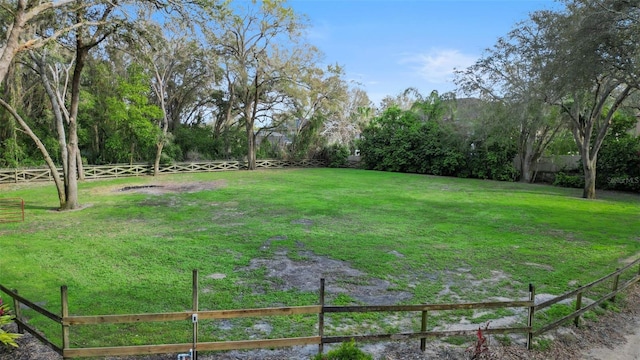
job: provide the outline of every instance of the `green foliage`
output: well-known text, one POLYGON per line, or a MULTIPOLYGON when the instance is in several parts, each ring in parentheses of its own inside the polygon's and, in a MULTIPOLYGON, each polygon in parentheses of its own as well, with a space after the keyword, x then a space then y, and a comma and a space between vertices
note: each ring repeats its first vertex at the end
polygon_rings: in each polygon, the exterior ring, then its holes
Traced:
POLYGON ((569 129, 564 129, 557 134, 549 144, 545 150, 544 154, 547 156, 562 155, 574 155, 579 153, 579 151, 572 133, 569 129))
POLYGON ((601 189, 640 192, 640 137, 631 135, 628 131, 636 125, 638 118, 632 114, 617 113, 614 117, 612 126, 602 145, 598 153, 596 186, 601 189))
POLYGON ((155 145, 159 140, 160 130, 154 121, 162 117, 162 110, 156 106, 149 103, 150 92, 149 87, 150 78, 139 65, 131 65, 127 70, 126 77, 119 77, 115 96, 106 98, 106 110, 110 126, 110 133, 105 142, 104 149, 103 161, 111 163, 133 162, 139 160, 152 160, 155 156, 155 145))
POLYGON ((22 334, 9 333, 4 330, 3 327, 11 323, 13 319, 13 316, 9 314, 9 308, 7 304, 3 304, 1 297, 0 300, 0 344, 6 347, 10 346, 13 347, 19 347, 15 340, 20 337, 22 334))
POLYGON ((534 349, 541 352, 545 352, 551 348, 553 344, 553 340, 548 338, 542 338, 540 339, 536 339, 533 344, 532 347, 534 349))
POLYGON ((265 139, 259 145, 256 153, 256 157, 260 159, 278 159, 282 158, 282 151, 279 145, 265 139))
POLYGON ((338 143, 328 146, 323 149, 323 157, 327 162, 327 166, 333 168, 346 167, 348 164, 348 158, 350 153, 348 147, 344 145, 338 143))
POLYGON ((461 346, 474 340, 474 338, 470 336, 456 335, 452 335, 454 336, 448 336, 443 339, 443 341, 449 344, 461 346))
POLYGON ((361 152, 363 164, 368 169, 399 172, 429 174, 449 176, 457 175, 465 166, 466 157, 461 148, 462 140, 457 134, 443 126, 440 122, 430 119, 426 122, 421 114, 426 111, 423 107, 418 107, 420 112, 412 111, 405 111, 393 106, 386 110, 365 129, 358 147, 361 152))
POLYGON ((355 341, 353 338, 351 341, 343 343, 337 348, 330 351, 324 355, 319 354, 313 357, 314 360, 374 360, 371 354, 367 354, 358 348, 357 349, 355 341))
POLYGON ((513 159, 517 153, 517 149, 514 142, 506 142, 490 138, 485 142, 472 143, 474 148, 469 159, 469 168, 470 176, 475 178, 496 180, 501 181, 512 181, 516 180, 518 176, 518 172, 513 163, 513 159))
POLYGON ((18 142, 15 138, 9 138, 0 143, 0 167, 7 168, 16 168, 20 166, 24 166, 26 162, 26 154, 23 147, 18 142))
POLYGON ((470 177, 506 181, 514 181, 519 174, 513 165, 513 159, 518 152, 514 141, 498 133, 478 136, 471 144, 451 123, 442 120, 443 112, 441 102, 435 101, 433 95, 426 102, 419 102, 408 112, 394 106, 389 107, 364 130, 359 146, 365 168, 369 169, 400 172, 428 174, 447 176, 470 177))
POLYGON ((320 136, 320 131, 326 118, 321 114, 314 114, 314 116, 303 124, 301 130, 293 137, 293 141, 288 148, 288 154, 291 158, 296 159, 312 158, 316 156, 319 151, 323 148, 325 140, 320 136))
POLYGON ((558 172, 555 176, 554 180, 553 185, 557 186, 575 188, 583 188, 585 184, 584 176, 582 175, 568 174, 564 172, 558 172))

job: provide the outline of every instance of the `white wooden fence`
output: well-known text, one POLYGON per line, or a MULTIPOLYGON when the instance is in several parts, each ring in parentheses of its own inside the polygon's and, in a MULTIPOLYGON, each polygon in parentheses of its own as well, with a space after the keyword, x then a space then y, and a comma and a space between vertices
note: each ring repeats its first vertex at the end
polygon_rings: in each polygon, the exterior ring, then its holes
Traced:
MULTIPOLYGON (((127 177, 153 175, 153 165, 149 164, 117 164, 110 165, 84 166, 84 173, 85 179, 93 179, 127 177)), ((247 169, 247 163, 243 161, 209 161, 205 162, 188 162, 160 165, 159 174, 165 174, 191 172, 204 172, 229 171, 247 169)), ((37 168, 35 169, 0 169, 0 183, 38 182, 41 181, 54 181, 50 168, 37 168)), ((257 160, 256 165, 257 169, 299 167, 322 167, 326 166, 325 161, 312 159, 306 160, 273 160, 257 160)), ((62 168, 56 170, 62 175, 62 168)))

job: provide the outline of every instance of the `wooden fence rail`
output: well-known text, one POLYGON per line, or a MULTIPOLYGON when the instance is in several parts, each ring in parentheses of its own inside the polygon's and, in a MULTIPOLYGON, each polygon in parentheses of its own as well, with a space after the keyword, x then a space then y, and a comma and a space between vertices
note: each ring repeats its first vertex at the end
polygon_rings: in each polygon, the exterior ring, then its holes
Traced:
POLYGON ((0 198, 0 223, 16 222, 20 222, 24 221, 24 200, 20 198, 0 198))
POLYGON ((623 291, 640 280, 640 266, 635 276, 620 286, 619 281, 620 275, 632 269, 635 265, 640 264, 640 259, 636 260, 612 273, 590 283, 586 285, 581 286, 574 290, 539 304, 534 307, 534 311, 536 312, 565 300, 575 297, 576 301, 575 311, 552 323, 542 327, 533 333, 534 337, 556 328, 573 319, 576 327, 579 323, 581 315, 608 300, 613 301, 618 293, 623 291), (582 298, 584 293, 588 290, 607 281, 612 280, 611 291, 597 299, 587 306, 582 307, 582 298))
POLYGON ((531 348, 532 338, 551 330, 572 319, 576 319, 587 311, 607 300, 614 300, 616 295, 640 280, 640 269, 619 287, 619 277, 640 263, 640 258, 628 265, 598 280, 550 300, 535 305, 535 286, 529 285, 529 300, 448 304, 390 305, 360 306, 325 306, 324 278, 320 280, 319 305, 270 308, 202 311, 198 306, 198 273, 195 269, 192 276, 193 288, 193 305, 191 310, 168 313, 84 316, 69 315, 66 286, 61 287, 62 316, 55 314, 19 295, 17 291, 0 285, 0 290, 14 299, 15 319, 20 331, 27 331, 60 354, 66 359, 84 357, 105 356, 123 356, 168 353, 188 353, 187 359, 196 360, 198 351, 213 351, 262 348, 287 347, 302 345, 318 345, 318 352, 322 353, 324 344, 344 342, 353 339, 357 341, 374 341, 420 339, 420 347, 424 352, 426 338, 476 334, 477 330, 427 331, 427 315, 429 311, 444 311, 466 309, 492 309, 520 307, 528 310, 527 326, 482 329, 484 334, 514 334, 518 333, 527 335, 527 348, 531 348), (170 321, 190 321, 193 325, 193 343, 86 348, 71 348, 70 330, 71 326, 88 326, 102 324, 165 322, 170 321), (318 334, 304 337, 215 342, 199 342, 198 337, 198 321, 203 320, 227 319, 251 317, 306 315, 318 315, 318 334), (417 332, 339 336, 325 336, 324 321, 326 315, 333 313, 361 313, 364 312, 420 312, 422 319, 421 330, 417 332), (576 301, 576 311, 550 324, 540 326, 536 331, 534 327, 534 314, 552 305, 575 296, 579 299, 586 290, 612 279, 613 284, 610 292, 587 306, 581 308, 581 301, 576 301), (20 311, 22 305, 30 308, 62 326, 62 346, 60 347, 44 337, 25 320, 20 311))
MULTIPOLYGON (((84 179, 97 179, 127 177, 147 176, 153 174, 153 165, 147 164, 116 164, 112 165, 104 165, 84 166, 84 179)), ((185 162, 161 165, 159 169, 159 174, 171 174, 187 172, 201 172, 234 171, 247 169, 247 162, 243 161, 207 161, 203 162, 185 162)), ((53 181, 53 177, 49 168, 38 168, 36 169, 0 169, 0 183, 38 182, 41 181, 53 181)), ((286 168, 303 167, 322 167, 327 166, 323 160, 310 159, 294 161, 295 160, 277 160, 269 159, 267 160, 256 160, 256 167, 260 169, 286 168)), ((62 175, 62 169, 58 167, 57 172, 62 175)))

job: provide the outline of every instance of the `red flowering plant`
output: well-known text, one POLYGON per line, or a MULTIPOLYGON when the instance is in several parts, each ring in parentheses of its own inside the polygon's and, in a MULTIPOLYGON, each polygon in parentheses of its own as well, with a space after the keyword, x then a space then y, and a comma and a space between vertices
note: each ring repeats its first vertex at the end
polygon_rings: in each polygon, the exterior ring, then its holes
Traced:
POLYGON ((21 336, 21 334, 10 333, 4 330, 4 326, 9 324, 13 321, 13 316, 9 312, 9 307, 7 304, 3 304, 2 298, 0 298, 0 346, 10 347, 19 347, 15 340, 21 336))

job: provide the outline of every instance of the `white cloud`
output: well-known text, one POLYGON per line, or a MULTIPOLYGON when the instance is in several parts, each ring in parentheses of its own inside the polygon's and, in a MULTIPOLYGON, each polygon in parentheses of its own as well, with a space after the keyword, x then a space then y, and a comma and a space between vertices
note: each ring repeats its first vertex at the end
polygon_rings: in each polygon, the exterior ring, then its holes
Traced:
POLYGON ((462 53, 458 50, 452 49, 433 49, 427 53, 415 54, 406 56, 400 60, 400 64, 409 64, 413 70, 420 76, 429 82, 438 84, 447 83, 452 81, 455 69, 462 70, 475 63, 477 57, 462 53))

